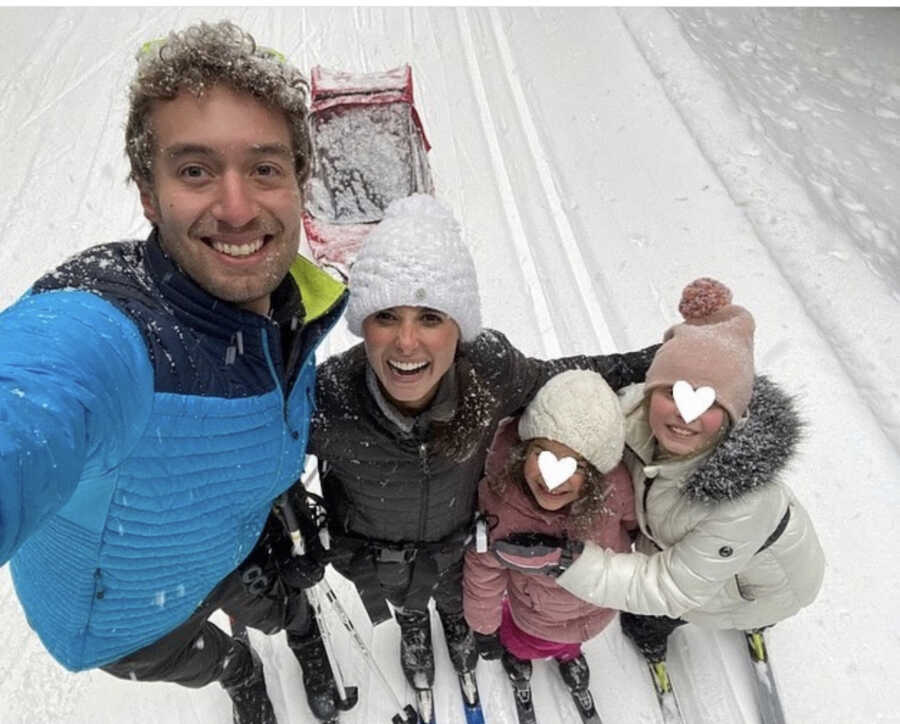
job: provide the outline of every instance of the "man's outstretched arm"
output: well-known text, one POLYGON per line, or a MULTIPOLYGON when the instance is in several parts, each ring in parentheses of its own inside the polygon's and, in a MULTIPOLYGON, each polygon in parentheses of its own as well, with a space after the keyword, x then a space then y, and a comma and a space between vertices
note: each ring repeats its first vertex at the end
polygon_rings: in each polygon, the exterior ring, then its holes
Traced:
POLYGON ((27 296, 0 314, 0 531, 0 565, 6 562, 23 542, 69 500, 86 471, 96 475, 115 466, 142 432, 152 401, 153 378, 144 342, 134 325, 109 304, 91 293, 60 291, 27 296))

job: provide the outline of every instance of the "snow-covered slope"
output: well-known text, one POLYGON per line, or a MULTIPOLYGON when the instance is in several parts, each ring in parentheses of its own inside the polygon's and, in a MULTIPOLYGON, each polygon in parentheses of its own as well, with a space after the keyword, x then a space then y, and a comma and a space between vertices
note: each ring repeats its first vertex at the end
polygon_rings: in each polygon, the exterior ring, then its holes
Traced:
MULTIPOLYGON (((4 172, 0 187, 0 306, 10 303, 43 271, 87 245, 146 233, 135 190, 127 185, 122 139, 126 85, 137 45, 199 18, 232 18, 306 69, 316 64, 364 71, 412 63, 437 188, 462 219, 479 268, 484 318, 532 355, 632 349, 654 342, 677 317, 676 304, 682 285, 701 274, 722 278, 757 319, 757 365, 799 395, 808 430, 790 482, 815 519, 829 562, 823 591, 814 605, 768 634, 789 721, 805 724, 900 721, 887 693, 898 678, 898 542, 893 519, 900 503, 900 329, 896 192, 900 177, 900 101, 897 10, 626 9, 238 8, 0 9, 0 134, 4 172)), ((199 691, 119 681, 97 671, 70 675, 52 661, 28 627, 4 569, 0 574, 0 722, 227 722, 231 711, 226 697, 215 685, 199 691)), ((755 722, 750 673, 737 637, 684 628, 672 642, 672 673, 693 723, 755 722)), ((607 724, 660 721, 641 663, 614 625, 587 645, 599 711, 607 724)), ((253 635, 263 654, 280 722, 311 722, 300 688, 299 671, 282 638, 253 635)), ((388 721, 392 707, 344 636, 338 650, 362 701, 341 720, 363 724, 388 721)), ((336 576, 331 579, 394 685, 406 696, 396 654, 398 628, 391 622, 372 631, 354 594, 336 576)), ((576 722, 576 715, 549 664, 536 666, 537 711, 544 722, 576 722)), ((478 674, 489 722, 513 722, 511 699, 497 664, 487 663, 478 674)), ((462 722, 461 706, 440 638, 437 634, 439 721, 462 722)), ((342 326, 328 339, 331 352, 354 341, 342 326)))

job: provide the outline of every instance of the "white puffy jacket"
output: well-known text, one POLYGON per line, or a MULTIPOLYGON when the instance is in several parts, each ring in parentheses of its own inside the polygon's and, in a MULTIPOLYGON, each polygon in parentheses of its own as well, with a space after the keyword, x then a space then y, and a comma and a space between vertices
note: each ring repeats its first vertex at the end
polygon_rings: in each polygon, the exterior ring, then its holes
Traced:
POLYGON ((757 377, 746 423, 732 429, 715 448, 691 459, 653 461, 655 442, 646 419, 642 385, 633 385, 620 392, 626 419, 626 461, 632 474, 640 534, 635 553, 616 553, 591 544, 557 581, 568 591, 597 605, 638 613, 676 617, 710 628, 745 630, 768 625, 788 617, 813 601, 822 585, 825 558, 809 516, 786 485, 776 478, 788 461, 799 438, 801 425, 789 397, 766 377, 757 377))

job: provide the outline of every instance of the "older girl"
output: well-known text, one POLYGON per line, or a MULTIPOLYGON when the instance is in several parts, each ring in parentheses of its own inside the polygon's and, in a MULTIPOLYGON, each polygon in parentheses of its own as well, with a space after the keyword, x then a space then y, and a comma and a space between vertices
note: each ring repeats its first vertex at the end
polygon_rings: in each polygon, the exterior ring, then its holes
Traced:
POLYGON ((702 278, 687 286, 679 308, 686 320, 668 331, 643 384, 622 391, 622 404, 626 419, 626 461, 632 474, 640 533, 635 553, 623 553, 588 544, 580 558, 557 579, 561 586, 594 604, 623 609, 622 627, 652 663, 664 660, 668 633, 684 621, 716 629, 756 630, 793 615, 814 600, 822 582, 825 558, 809 515, 781 478, 799 440, 800 424, 791 399, 770 379, 755 376, 753 358, 754 319, 746 309, 731 303, 731 290, 715 280, 702 278))

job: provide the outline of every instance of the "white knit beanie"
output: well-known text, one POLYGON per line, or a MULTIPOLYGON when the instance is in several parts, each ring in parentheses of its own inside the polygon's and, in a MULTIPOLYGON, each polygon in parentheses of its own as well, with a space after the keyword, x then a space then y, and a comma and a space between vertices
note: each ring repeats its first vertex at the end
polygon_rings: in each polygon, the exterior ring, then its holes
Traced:
POLYGON ((581 455, 605 475, 621 461, 625 441, 624 418, 617 396, 599 373, 585 370, 570 370, 559 374, 547 381, 537 393, 520 418, 518 425, 519 437, 523 440, 544 438, 564 444, 581 455))
POLYGON ((350 296, 346 314, 349 330, 362 337, 362 324, 366 317, 380 310, 398 306, 429 307, 449 315, 459 325, 462 341, 471 341, 481 332, 480 303, 474 261, 462 241, 459 225, 448 208, 430 195, 416 194, 393 202, 387 208, 383 219, 366 238, 350 270, 349 281, 350 296))

